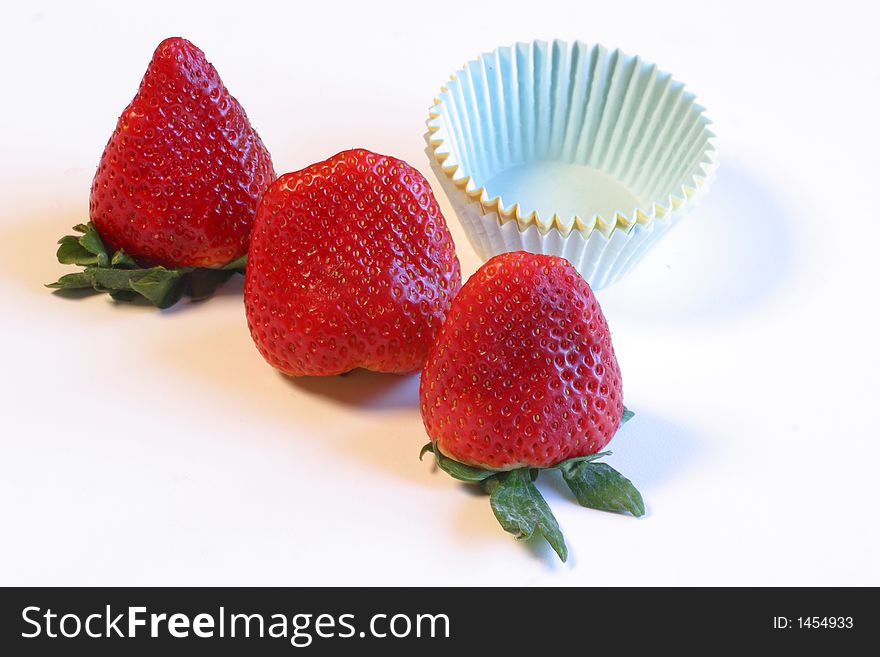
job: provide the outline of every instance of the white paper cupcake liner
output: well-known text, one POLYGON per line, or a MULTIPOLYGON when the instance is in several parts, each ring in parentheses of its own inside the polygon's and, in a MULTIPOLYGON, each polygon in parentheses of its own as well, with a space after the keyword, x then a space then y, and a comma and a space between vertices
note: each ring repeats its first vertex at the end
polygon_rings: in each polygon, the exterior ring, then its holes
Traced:
POLYGON ((430 111, 427 134, 429 159, 474 248, 484 260, 504 251, 523 250, 567 257, 595 289, 612 284, 632 268, 652 244, 692 209, 712 180, 716 166, 716 150, 704 111, 678 81, 642 59, 598 46, 536 41, 499 49, 466 64, 441 91, 430 111))

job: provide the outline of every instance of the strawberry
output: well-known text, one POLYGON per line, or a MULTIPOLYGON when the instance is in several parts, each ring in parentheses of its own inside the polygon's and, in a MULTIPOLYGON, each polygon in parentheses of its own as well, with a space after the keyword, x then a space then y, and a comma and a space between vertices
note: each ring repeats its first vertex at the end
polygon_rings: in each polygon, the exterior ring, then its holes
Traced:
POLYGON ((481 483, 492 495, 492 508, 504 528, 523 538, 537 531, 544 535, 564 560, 567 553, 557 523, 532 482, 538 470, 559 468, 581 505, 642 515, 642 499, 631 483, 605 464, 595 462, 622 422, 632 415, 623 407, 621 376, 606 320, 589 286, 568 261, 558 257, 516 252, 493 257, 469 279, 453 302, 445 322, 427 356, 420 385, 420 404, 423 421, 432 442, 422 450, 434 452, 441 467, 457 478, 481 483))
POLYGON ((117 298, 140 293, 137 283, 150 272, 146 283, 191 285, 184 277, 198 268, 220 269, 245 255, 258 198, 275 177, 270 156, 239 102, 232 97, 202 51, 185 39, 176 37, 164 40, 156 50, 132 102, 125 108, 104 150, 91 188, 89 217, 108 257, 118 253, 117 263, 93 262, 101 254, 87 248, 76 250, 73 243, 78 237, 66 237, 69 247, 66 261, 87 266, 87 270, 60 287, 87 287, 119 293, 117 298), (121 276, 93 270, 98 267, 138 272, 121 276), (178 270, 177 277, 168 270, 178 270))
POLYGON ((605 319, 588 284, 566 260, 517 251, 497 256, 481 268, 463 287, 425 363, 421 387, 421 409, 426 429, 443 453, 465 464, 505 471, 523 466, 549 467, 565 459, 599 452, 608 442, 618 427, 623 412, 621 376, 605 319))
POLYGON ((359 367, 379 372, 408 373, 419 369, 461 283, 460 268, 452 238, 427 181, 417 170, 399 159, 360 149, 345 151, 295 173, 284 174, 264 193, 256 215, 249 251, 245 287, 245 308, 251 334, 260 352, 271 365, 291 376, 340 374, 359 367))

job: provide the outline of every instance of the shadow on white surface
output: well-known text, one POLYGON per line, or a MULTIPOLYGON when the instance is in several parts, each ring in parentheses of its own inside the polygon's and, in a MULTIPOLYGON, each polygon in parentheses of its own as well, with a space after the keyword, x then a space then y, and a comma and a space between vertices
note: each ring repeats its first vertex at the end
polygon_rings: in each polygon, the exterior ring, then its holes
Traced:
MULTIPOLYGON (((527 540, 518 540, 504 531, 495 518, 491 509, 489 498, 478 486, 456 482, 455 486, 447 490, 444 504, 458 504, 460 508, 450 532, 468 551, 480 550, 496 551, 500 549, 516 550, 528 555, 549 572, 568 570, 576 564, 569 548, 569 560, 564 564, 543 537, 535 536, 527 540), (457 495, 461 498, 456 501, 447 498, 452 495, 457 495)), ((439 474, 448 479, 447 474, 439 474)), ((541 485, 542 493, 545 488, 541 485)))
MULTIPOLYGON (((783 292, 802 256, 799 230, 794 212, 783 204, 769 186, 737 163, 724 160, 716 179, 699 208, 672 231, 620 285, 619 292, 627 297, 614 300, 614 320, 634 320, 652 323, 690 323, 694 321, 721 321, 750 312, 771 301, 783 292)), ((607 294, 614 295, 619 291, 613 288, 607 294)))
POLYGON ((291 378, 272 369, 263 359, 254 345, 248 332, 243 311, 230 315, 228 306, 233 299, 206 303, 206 313, 193 313, 192 319, 163 333, 161 343, 152 349, 149 359, 169 377, 207 397, 215 407, 212 413, 224 416, 231 426, 241 425, 236 440, 260 443, 263 448, 271 448, 278 458, 294 464, 305 458, 326 458, 381 477, 391 476, 438 488, 445 487, 446 481, 430 475, 430 464, 418 462, 418 451, 426 440, 418 408, 418 375, 400 376, 357 370, 345 376, 291 378))
POLYGON ((419 409, 419 375, 401 375, 383 374, 361 369, 356 369, 345 375, 325 377, 303 377, 293 378, 278 374, 286 383, 299 391, 327 399, 339 405, 355 407, 366 410, 382 410, 402 408, 419 409))
POLYGON ((703 440, 691 430, 667 418, 656 415, 650 411, 638 410, 632 420, 622 427, 605 449, 613 454, 603 460, 632 480, 644 495, 647 508, 650 514, 650 490, 676 478, 706 456, 705 452, 710 446, 709 441, 703 440))
MULTIPOLYGON (((198 307, 224 297, 236 297, 241 301, 243 313, 243 298, 244 276, 239 274, 234 274, 229 280, 218 286, 211 297, 201 300, 193 300, 189 298, 184 298, 174 305, 168 308, 157 311, 163 315, 171 315, 179 313, 183 311, 194 310, 198 307)), ((136 300, 133 302, 120 302, 123 303, 133 303, 134 305, 143 306, 156 310, 152 305, 145 301, 136 300)))

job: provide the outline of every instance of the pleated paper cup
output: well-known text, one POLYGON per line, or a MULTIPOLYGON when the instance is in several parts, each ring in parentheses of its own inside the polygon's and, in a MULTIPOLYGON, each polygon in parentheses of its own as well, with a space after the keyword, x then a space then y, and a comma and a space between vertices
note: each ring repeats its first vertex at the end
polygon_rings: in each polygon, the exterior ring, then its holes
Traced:
POLYGON ((484 260, 503 252, 521 250, 566 257, 595 289, 612 284, 629 271, 655 242, 692 209, 710 184, 716 168, 716 148, 704 110, 680 82, 638 57, 582 43, 536 41, 498 49, 466 64, 442 89, 429 113, 427 151, 432 165, 475 250, 484 260))

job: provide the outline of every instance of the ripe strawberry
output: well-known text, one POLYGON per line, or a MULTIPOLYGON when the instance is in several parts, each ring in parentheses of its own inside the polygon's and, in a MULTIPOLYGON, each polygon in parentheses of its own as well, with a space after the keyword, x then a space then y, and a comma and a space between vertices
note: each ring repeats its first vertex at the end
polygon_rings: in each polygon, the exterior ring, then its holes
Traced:
POLYGON ((558 257, 516 252, 493 257, 469 279, 453 302, 448 317, 426 359, 420 386, 421 414, 432 442, 422 450, 434 452, 442 469, 458 479, 481 483, 490 494, 493 510, 504 528, 522 538, 541 532, 564 560, 567 553, 558 524, 532 481, 538 469, 559 468, 581 505, 641 515, 644 511, 640 495, 629 481, 604 463, 596 463, 602 449, 631 414, 623 408, 621 376, 605 318, 588 284, 566 260, 558 257))
POLYGON ((251 334, 260 352, 272 366, 292 376, 338 374, 360 367, 380 372, 405 373, 419 369, 461 283, 460 267, 448 228, 425 178, 402 160, 361 149, 345 151, 295 173, 283 175, 264 193, 257 212, 249 251, 245 287, 245 307, 251 334))
POLYGON ((548 467, 568 458, 596 453, 608 443, 618 426, 623 412, 621 378, 605 318, 588 284, 565 259, 517 252, 502 254, 487 262, 463 287, 426 361, 421 384, 421 408, 425 426, 443 453, 465 464, 505 471, 523 466, 548 467))
POLYGON ((90 217, 111 252, 121 249, 141 265, 161 265, 169 267, 221 267, 245 254, 255 209, 261 193, 275 177, 269 153, 252 127, 241 105, 231 96, 202 51, 185 39, 176 37, 164 40, 156 50, 134 98, 122 114, 102 156, 90 193, 90 217))

